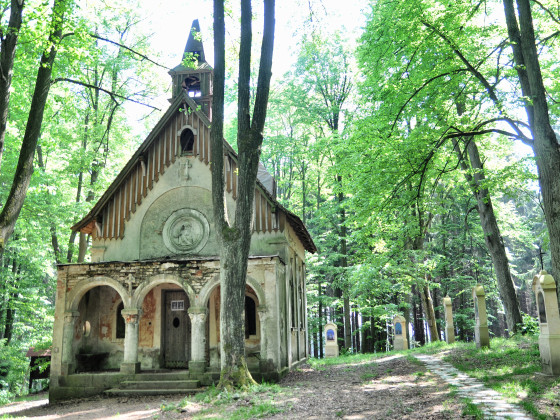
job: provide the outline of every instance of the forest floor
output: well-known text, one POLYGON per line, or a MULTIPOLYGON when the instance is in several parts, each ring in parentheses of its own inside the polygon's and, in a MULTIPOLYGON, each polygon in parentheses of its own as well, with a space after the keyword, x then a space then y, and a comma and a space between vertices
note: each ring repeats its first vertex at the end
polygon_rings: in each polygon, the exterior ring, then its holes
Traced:
POLYGON ((464 414, 465 406, 453 390, 438 376, 428 371, 424 365, 411 356, 395 354, 383 358, 359 357, 349 363, 332 365, 326 364, 313 367, 305 365, 287 375, 279 384, 256 387, 252 392, 239 394, 227 394, 209 391, 204 398, 191 397, 187 399, 154 397, 132 398, 93 398, 76 400, 51 405, 44 399, 14 403, 0 408, 0 418, 73 419, 152 419, 214 418, 245 419, 256 418, 281 419, 453 419, 471 417, 464 414))

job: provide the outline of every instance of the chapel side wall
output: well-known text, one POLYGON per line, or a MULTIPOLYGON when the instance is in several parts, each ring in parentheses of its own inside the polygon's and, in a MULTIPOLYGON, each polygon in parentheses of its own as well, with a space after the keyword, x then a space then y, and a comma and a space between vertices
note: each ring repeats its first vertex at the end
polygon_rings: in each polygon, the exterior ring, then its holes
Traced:
POLYGON ((287 316, 286 329, 286 340, 287 362, 290 367, 295 365, 308 356, 307 347, 307 316, 305 302, 306 304, 305 255, 305 249, 292 227, 287 223, 285 223, 284 233, 285 237, 285 248, 284 250, 286 265, 285 287, 286 293, 286 312, 287 316))

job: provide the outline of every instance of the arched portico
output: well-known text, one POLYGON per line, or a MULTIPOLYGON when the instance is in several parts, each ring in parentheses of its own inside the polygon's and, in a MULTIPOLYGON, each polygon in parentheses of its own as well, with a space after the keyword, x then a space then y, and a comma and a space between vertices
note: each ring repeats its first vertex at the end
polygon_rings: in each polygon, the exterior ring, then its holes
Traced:
MULTIPOLYGON (((211 294, 220 282, 219 276, 215 276, 215 277, 206 283, 200 291, 196 297, 194 301, 196 306, 201 307, 207 307, 209 299, 211 294)), ((265 293, 258 281, 251 276, 247 276, 246 284, 254 291, 260 305, 266 305, 265 293)))
POLYGON ((123 346, 114 342, 112 332, 114 325, 115 306, 121 301, 126 305, 130 305, 130 297, 121 283, 109 277, 103 276, 97 276, 90 280, 81 280, 74 285, 68 294, 66 301, 66 309, 63 320, 62 341, 62 363, 66 365, 66 371, 71 372, 75 369, 84 370, 95 370, 107 368, 119 363, 116 351, 123 346))
MULTIPOLYGON (((259 363, 257 358, 266 355, 266 349, 263 345, 263 338, 265 333, 263 319, 267 318, 267 309, 264 291, 259 282, 252 277, 248 275, 245 292, 245 344, 247 356, 255 358, 255 363, 259 363)), ((206 348, 198 351, 203 352, 209 360, 211 368, 218 368, 220 363, 220 287, 219 274, 211 280, 206 283, 199 293, 196 299, 198 311, 206 314, 204 327, 206 338, 204 344, 206 348)), ((193 346, 201 346, 201 339, 196 344, 193 335, 193 346)))
POLYGON ((166 274, 160 274, 150 277, 141 283, 135 291, 132 297, 132 301, 131 306, 138 309, 141 309, 143 301, 148 293, 157 286, 165 284, 173 284, 184 290, 188 297, 190 302, 194 302, 196 295, 191 285, 177 276, 166 274))
POLYGON ((194 299, 195 293, 191 285, 178 275, 168 274, 158 274, 149 277, 142 281, 134 291, 132 299, 132 308, 139 311, 138 322, 138 339, 136 343, 137 355, 141 355, 143 368, 186 368, 191 357, 192 347, 191 341, 192 331, 190 312, 191 303, 194 299))
POLYGON ((109 277, 97 276, 92 279, 82 280, 77 283, 71 290, 67 299, 67 311, 70 312, 77 311, 81 299, 85 294, 88 291, 98 286, 108 286, 112 288, 117 292, 124 303, 125 308, 130 307, 131 302, 131 298, 121 283, 109 277))

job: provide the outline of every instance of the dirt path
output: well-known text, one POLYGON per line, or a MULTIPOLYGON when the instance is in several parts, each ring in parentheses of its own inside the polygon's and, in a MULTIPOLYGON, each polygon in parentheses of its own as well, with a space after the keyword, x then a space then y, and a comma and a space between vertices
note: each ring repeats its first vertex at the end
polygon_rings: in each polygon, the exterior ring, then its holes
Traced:
POLYGON ((462 418, 462 406, 443 380, 430 372, 421 364, 412 359, 399 355, 356 364, 328 366, 315 371, 308 366, 288 374, 280 383, 282 391, 269 395, 237 398, 217 407, 191 401, 183 412, 174 410, 162 412, 160 408, 163 404, 178 403, 182 398, 125 398, 101 398, 78 400, 49 406, 46 400, 11 404, 0 408, 0 416, 42 419, 150 419, 155 418, 174 419, 191 418, 196 415, 206 418, 228 418, 235 412, 258 404, 267 399, 275 406, 281 409, 280 413, 260 418, 277 419, 454 419, 462 418))

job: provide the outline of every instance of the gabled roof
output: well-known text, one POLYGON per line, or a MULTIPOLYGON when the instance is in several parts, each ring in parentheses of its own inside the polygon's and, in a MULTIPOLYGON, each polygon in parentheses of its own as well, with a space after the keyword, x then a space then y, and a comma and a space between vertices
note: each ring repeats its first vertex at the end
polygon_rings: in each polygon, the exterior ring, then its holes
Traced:
MULTIPOLYGON (((133 178, 136 185, 146 185, 145 174, 142 182, 139 170, 139 161, 143 165, 143 157, 155 147, 154 143, 159 139, 162 132, 181 107, 189 107, 189 113, 195 114, 208 131, 210 127, 210 122, 206 115, 198 109, 197 104, 185 92, 174 99, 165 113, 102 196, 86 216, 71 228, 75 231, 82 231, 90 234, 95 228, 96 219, 106 212, 107 207, 120 207, 120 223, 119 227, 121 238, 124 231, 124 219, 129 217, 129 203, 123 204, 130 197, 135 198, 138 189, 139 206, 142 198, 139 189, 135 187, 133 192, 127 183, 133 178), (119 196, 119 201, 114 197, 119 196)), ((279 210, 286 215, 287 220, 304 246, 306 250, 313 253, 317 251, 315 244, 300 218, 278 203, 272 193, 259 179, 268 183, 269 179, 262 174, 257 181, 257 189, 266 202, 258 204, 264 216, 264 206, 268 209, 269 213, 279 210)), ((229 144, 224 139, 224 153, 236 166, 237 162, 237 154, 229 144)), ((236 174, 235 168, 230 168, 228 179, 228 191, 232 190, 235 198, 236 174)), ((271 230, 272 222, 264 220, 260 222, 262 231, 271 230)), ((167 149, 167 164, 175 161, 175 156, 169 157, 170 153, 167 149)), ((156 167, 159 160, 164 161, 161 151, 159 156, 154 161, 156 167)), ((208 165, 208 149, 200 151, 206 153, 205 161, 208 165)), ((161 162, 159 172, 163 173, 161 162)), ((134 202, 132 212, 134 212, 136 204, 134 202)), ((114 226, 115 233, 118 227, 114 226)), ((144 190, 144 196, 148 193, 144 190)))

